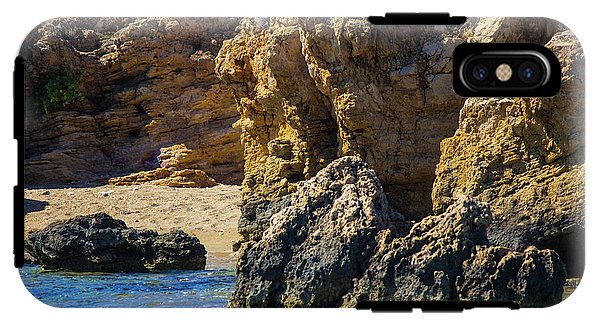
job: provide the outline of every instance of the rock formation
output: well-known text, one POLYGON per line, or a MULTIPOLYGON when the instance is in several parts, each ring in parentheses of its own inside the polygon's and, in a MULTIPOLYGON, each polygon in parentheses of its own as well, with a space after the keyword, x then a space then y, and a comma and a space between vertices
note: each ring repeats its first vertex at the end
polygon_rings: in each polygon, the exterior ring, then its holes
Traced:
POLYGON ((219 81, 214 72, 214 60, 223 40, 232 37, 239 18, 58 18, 43 23, 31 32, 23 44, 20 55, 25 59, 26 92, 25 159, 25 183, 63 185, 72 182, 93 182, 159 167, 155 158, 160 152, 174 145, 184 145, 191 152, 189 161, 177 170, 189 169, 204 171, 210 177, 222 183, 239 184, 242 178, 243 152, 239 140, 240 133, 231 126, 238 118, 235 101, 229 88, 219 81), (39 92, 45 90, 49 80, 57 80, 67 72, 78 96, 72 104, 43 109, 39 92))
POLYGON ((462 98, 452 95, 449 52, 458 40, 452 36, 452 29, 436 32, 429 28, 416 28, 407 32, 391 27, 372 26, 364 19, 339 19, 273 20, 243 20, 241 31, 231 40, 225 42, 216 60, 218 76, 235 90, 241 117, 242 142, 246 152, 243 198, 245 202, 279 197, 293 191, 297 182, 314 176, 316 172, 336 157, 358 154, 374 167, 389 192, 403 195, 388 195, 394 203, 399 198, 408 201, 394 204, 403 214, 424 216, 431 209, 429 201, 433 172, 436 163, 439 141, 453 133, 462 98))
MULTIPOLYGON (((272 214, 268 226, 260 238, 243 243, 239 256, 236 287, 229 305, 235 307, 316 307, 355 306, 357 302, 368 300, 487 300, 516 301, 524 305, 551 305, 560 301, 565 280, 564 266, 555 252, 532 247, 522 252, 512 251, 506 248, 488 245, 486 229, 492 217, 488 206, 466 198, 460 199, 443 214, 427 217, 413 226, 389 206, 381 185, 374 171, 357 157, 344 157, 334 161, 311 179, 299 184, 296 192, 283 199, 287 202, 284 206, 270 206, 272 214)), ((263 205, 259 211, 270 210, 263 205)))
POLYGON ((454 136, 442 141, 440 161, 438 165, 432 194, 434 213, 443 212, 456 198, 467 195, 490 204, 494 218, 488 232, 491 243, 521 250, 531 245, 556 249, 570 266, 573 275, 581 275, 583 263, 584 171, 584 150, 583 55, 578 42, 570 32, 562 32, 555 35, 546 46, 556 53, 563 66, 563 83, 560 93, 555 97, 544 99, 472 98, 467 100, 460 114, 459 126, 454 136))
POLYGON ((41 230, 31 233, 25 243, 26 251, 32 256, 34 261, 49 269, 58 269, 83 272, 149 272, 172 269, 203 270, 206 264, 206 250, 197 238, 178 230, 160 235, 151 230, 140 230, 127 227, 123 221, 115 219, 103 213, 97 213, 86 216, 80 216, 64 221, 58 221, 41 230))
POLYGON ((492 218, 488 206, 463 197, 459 199, 442 214, 425 218, 415 225, 406 236, 394 239, 385 234, 367 269, 352 291, 345 296, 344 305, 352 307, 359 301, 455 301, 459 300, 476 301, 514 301, 524 307, 553 305, 561 301, 566 275, 564 266, 556 252, 549 250, 539 250, 534 247, 527 248, 524 252, 512 251, 508 248, 497 246, 489 246, 486 229, 492 218))
POLYGON ((269 221, 269 225, 259 241, 244 244, 239 254, 236 288, 229 304, 234 307, 256 307, 281 306, 290 307, 313 306, 336 306, 351 287, 353 279, 361 275, 370 256, 377 246, 376 236, 379 231, 392 227, 401 216, 390 209, 380 184, 373 170, 367 168, 365 163, 354 157, 344 157, 332 163, 307 182, 300 184, 297 192, 291 194, 279 211, 275 211, 269 221))
POLYGON ((466 41, 497 41, 506 42, 529 41, 546 43, 561 26, 542 19, 471 19, 462 27, 392 26, 372 25, 362 18, 274 19, 242 19, 238 33, 232 39, 225 41, 216 59, 217 74, 225 83, 233 88, 241 118, 236 124, 241 130, 245 156, 243 202, 275 199, 294 191, 298 181, 308 179, 335 158, 348 155, 358 155, 378 173, 391 205, 409 219, 418 220, 432 212, 431 193, 441 140, 451 136, 458 128, 458 116, 464 100, 452 92, 451 53, 455 46, 466 41))
POLYGON ((156 158, 161 167, 148 171, 143 171, 124 176, 111 178, 107 181, 109 185, 133 185, 146 184, 175 187, 209 187, 217 185, 216 181, 208 176, 204 171, 192 168, 196 165, 199 158, 197 152, 189 149, 183 144, 179 144, 166 148, 160 148, 160 155, 156 158))

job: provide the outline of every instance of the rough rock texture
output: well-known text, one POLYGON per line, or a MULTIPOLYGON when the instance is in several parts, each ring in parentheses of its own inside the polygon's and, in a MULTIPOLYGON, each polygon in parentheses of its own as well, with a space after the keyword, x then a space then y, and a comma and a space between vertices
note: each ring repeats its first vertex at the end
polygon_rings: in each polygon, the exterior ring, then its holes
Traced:
POLYGON ((204 269, 206 262, 206 250, 197 238, 178 230, 159 235, 154 231, 128 228, 123 221, 115 219, 103 213, 98 213, 86 216, 80 216, 64 221, 58 221, 41 230, 31 233, 25 243, 26 250, 34 259, 38 263, 49 269, 59 269, 83 272, 91 271, 98 272, 147 272, 171 269, 181 269, 200 270, 204 269))
POLYGON ((546 18, 534 17, 529 17, 521 19, 517 18, 493 17, 486 17, 482 18, 473 18, 468 20, 464 29, 464 35, 469 42, 479 42, 486 43, 490 42, 509 43, 525 43, 530 42, 540 44, 546 44, 555 33, 563 31, 567 29, 566 27, 557 21, 552 21, 546 18))
POLYGON ((241 210, 242 214, 238 224, 238 230, 241 235, 243 241, 257 241, 261 239, 264 232, 269 226, 271 216, 289 205, 291 196, 288 195, 274 200, 266 200, 250 202, 242 206, 241 210))
POLYGON ((555 35, 546 46, 557 54, 563 66, 563 85, 558 95, 548 99, 468 99, 461 110, 459 127, 454 136, 441 142, 441 158, 436 170, 436 178, 432 193, 434 213, 441 213, 457 198, 467 194, 489 204, 495 217, 488 231, 491 243, 521 250, 531 245, 556 249, 572 268, 575 274, 582 271, 584 200, 584 132, 583 55, 578 42, 570 32, 563 32, 555 35))
POLYGON ((220 78, 229 86, 233 88, 241 118, 235 125, 242 131, 241 141, 244 148, 245 164, 242 197, 245 202, 280 197, 294 190, 297 182, 315 175, 316 171, 322 168, 335 157, 337 149, 336 124, 332 116, 332 105, 325 96, 321 94, 310 77, 302 51, 302 44, 296 20, 278 20, 278 27, 270 29, 268 19, 243 19, 238 33, 233 39, 225 41, 216 61, 216 70, 220 78))
POLYGON ((335 161, 309 181, 300 184, 298 192, 290 195, 287 205, 271 217, 269 226, 260 241, 242 246, 238 262, 236 288, 229 305, 235 307, 283 306, 288 307, 313 306, 334 306, 339 304, 342 296, 351 288, 352 280, 361 274, 369 257, 376 246, 376 234, 394 223, 394 218, 401 218, 390 209, 374 171, 367 168, 365 163, 354 157, 345 157, 335 161))
POLYGON ((243 194, 244 201, 276 198, 293 191, 297 182, 309 178, 334 158, 347 155, 359 155, 378 171, 385 188, 404 195, 389 195, 393 202, 400 197, 410 201, 396 204, 402 213, 424 216, 430 209, 429 198, 439 141, 454 131, 461 99, 451 95, 449 50, 455 39, 448 35, 450 31, 438 32, 424 28, 402 32, 397 29, 372 26, 364 19, 334 19, 310 20, 243 20, 241 32, 231 41, 226 41, 216 61, 219 77, 235 89, 238 107, 242 117, 238 124, 241 128, 246 161, 243 194))
POLYGON ((241 130, 245 156, 245 176, 242 195, 244 202, 270 200, 293 192, 298 181, 308 179, 335 158, 348 155, 358 155, 377 172, 392 206, 410 219, 417 220, 431 213, 431 191, 439 156, 439 142, 455 133, 458 126, 458 114, 464 100, 453 93, 451 82, 451 52, 456 45, 466 41, 490 41, 495 38, 504 42, 529 41, 548 41, 557 28, 542 19, 526 24, 518 19, 471 19, 464 27, 374 26, 362 18, 276 19, 242 19, 239 31, 233 39, 225 41, 216 59, 216 70, 220 79, 233 88, 241 118, 236 124, 241 130), (535 25, 536 32, 525 33, 535 25))
POLYGON ((514 301, 523 306, 546 306, 555 304, 561 301, 566 275, 564 266, 556 252, 549 250, 539 250, 534 247, 529 247, 523 252, 515 252, 503 247, 495 246, 488 247, 486 229, 492 217, 488 207, 468 198, 461 198, 442 215, 427 217, 415 225, 405 237, 393 239, 387 234, 381 237, 379 249, 372 258, 369 267, 350 293, 344 298, 344 305, 351 307, 361 301, 403 301, 420 300, 514 301))
POLYGON ((95 181, 160 167, 155 159, 160 150, 175 145, 184 145, 190 152, 187 166, 178 168, 202 170, 221 183, 240 183, 243 176, 243 151, 239 141, 240 132, 231 127, 238 118, 235 101, 229 88, 219 81, 214 72, 214 58, 224 39, 231 38, 239 22, 239 18, 60 18, 46 21, 32 31, 22 46, 20 54, 25 60, 27 94, 25 136, 25 182, 29 184, 65 184, 70 182, 95 181), (67 69, 73 71, 78 89, 84 98, 70 105, 56 108, 45 114, 34 92, 43 87, 40 83, 51 69, 67 69))
POLYGON ((532 246, 521 252, 511 251, 503 247, 494 246, 490 247, 477 247, 475 253, 463 263, 463 275, 457 279, 458 298, 471 301, 486 300, 518 301, 524 307, 530 306, 537 307, 554 305, 562 301, 563 288, 565 284, 565 270, 556 252, 547 249, 539 250, 532 246))
POLYGON ((278 201, 270 207, 265 202, 255 211, 272 211, 268 226, 261 237, 244 243, 239 254, 236 287, 230 302, 231 307, 329 307, 342 306, 353 307, 357 302, 367 300, 442 300, 446 299, 491 300, 513 300, 525 305, 548 305, 560 302, 565 278, 564 266, 554 251, 531 248, 522 253, 495 246, 488 247, 486 229, 491 219, 489 207, 467 198, 460 200, 441 215, 427 217, 413 226, 389 206, 381 185, 373 170, 357 157, 344 157, 334 161, 310 180, 300 183, 296 192, 284 198, 288 203, 281 208, 278 201))

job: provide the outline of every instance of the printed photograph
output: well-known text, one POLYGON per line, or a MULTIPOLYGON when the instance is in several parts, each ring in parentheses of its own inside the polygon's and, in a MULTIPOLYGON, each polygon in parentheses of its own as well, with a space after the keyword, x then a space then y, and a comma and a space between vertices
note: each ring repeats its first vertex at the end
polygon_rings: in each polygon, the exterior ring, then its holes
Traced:
POLYGON ((24 135, 24 265, 19 272, 28 291, 42 303, 58 307, 354 307, 375 302, 503 302, 525 307, 546 307, 560 303, 575 290, 584 272, 585 157, 584 118, 584 53, 575 35, 559 22, 544 18, 470 18, 460 25, 374 25, 366 18, 266 18, 57 18, 41 23, 26 37, 18 56, 23 60, 25 89, 24 135), (539 43, 554 53, 561 64, 562 86, 553 98, 461 97, 453 91, 453 50, 462 43, 539 43))

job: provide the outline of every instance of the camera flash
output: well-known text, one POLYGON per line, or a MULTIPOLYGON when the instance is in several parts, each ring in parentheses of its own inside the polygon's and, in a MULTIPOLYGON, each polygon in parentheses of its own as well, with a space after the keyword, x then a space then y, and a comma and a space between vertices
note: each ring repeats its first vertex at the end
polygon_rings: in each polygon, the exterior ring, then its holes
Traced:
POLYGON ((504 63, 505 64, 501 64, 496 68, 495 72, 496 76, 501 82, 505 82, 509 80, 512 76, 512 69, 509 65, 504 63))

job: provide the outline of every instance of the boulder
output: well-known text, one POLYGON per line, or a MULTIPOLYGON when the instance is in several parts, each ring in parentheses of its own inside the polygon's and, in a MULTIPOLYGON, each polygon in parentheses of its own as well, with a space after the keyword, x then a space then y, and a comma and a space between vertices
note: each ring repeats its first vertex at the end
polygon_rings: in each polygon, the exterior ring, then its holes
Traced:
POLYGON ((33 232, 29 235, 25 243, 26 252, 32 256, 34 260, 45 268, 82 272, 151 272, 170 269, 201 270, 205 268, 206 262, 206 250, 197 238, 178 230, 163 234, 150 230, 140 230, 127 227, 123 221, 115 219, 104 213, 97 213, 85 216, 80 216, 67 220, 55 222, 41 230, 33 232))
POLYGON ((199 166, 198 161, 200 159, 196 151, 191 150, 184 144, 180 144, 160 149, 160 153, 156 158, 160 165, 158 168, 147 171, 143 171, 124 176, 109 178, 108 185, 134 185, 147 184, 163 186, 197 188, 214 186, 218 184, 214 179, 206 175, 204 171, 195 168, 199 166))

